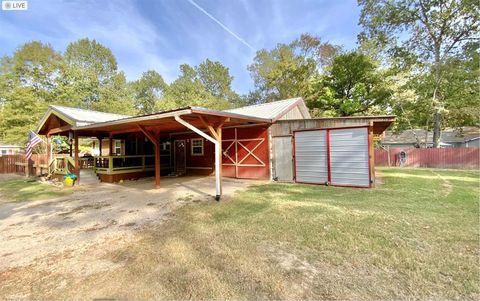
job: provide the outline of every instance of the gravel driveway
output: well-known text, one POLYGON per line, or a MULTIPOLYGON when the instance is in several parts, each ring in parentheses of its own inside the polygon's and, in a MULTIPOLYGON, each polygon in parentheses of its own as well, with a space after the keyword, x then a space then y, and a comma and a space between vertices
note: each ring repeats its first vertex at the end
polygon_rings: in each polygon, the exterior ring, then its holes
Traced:
MULTIPOLYGON (((135 240, 136 232, 148 226, 171 218, 175 209, 189 202, 213 201, 214 189, 214 177, 183 177, 162 179, 162 188, 158 190, 152 188, 154 181, 150 178, 134 181, 128 181, 122 184, 108 184, 104 183, 80 188, 71 195, 56 199, 31 202, 9 202, 0 204, 0 278, 5 281, 8 271, 20 267, 62 274, 66 273, 84 276, 116 268, 116 264, 103 258, 105 254, 135 240)), ((224 195, 223 200, 227 199, 237 190, 246 188, 249 182, 224 178, 224 195)), ((21 298, 25 296, 9 296, 21 298)))

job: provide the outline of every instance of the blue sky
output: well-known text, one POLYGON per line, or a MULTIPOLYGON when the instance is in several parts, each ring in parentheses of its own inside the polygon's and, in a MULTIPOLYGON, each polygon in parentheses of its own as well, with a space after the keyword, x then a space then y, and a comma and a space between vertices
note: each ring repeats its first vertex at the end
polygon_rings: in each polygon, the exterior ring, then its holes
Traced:
POLYGON ((247 65, 251 63, 257 49, 271 49, 278 43, 291 41, 306 32, 320 36, 323 40, 342 45, 347 49, 355 48, 356 44, 356 37, 360 29, 358 25, 359 10, 355 0, 267 0, 118 0, 114 1, 74 0, 28 0, 28 11, 0 11, 0 55, 11 55, 19 45, 32 40, 39 40, 50 43, 57 51, 64 51, 68 43, 84 37, 95 39, 112 50, 118 61, 119 68, 125 72, 129 80, 138 79, 145 70, 153 69, 157 71, 169 82, 175 79, 179 72, 179 65, 183 63, 194 65, 198 64, 207 58, 218 61, 227 66, 234 77, 233 88, 240 93, 246 93, 253 88, 253 83, 247 70, 247 65))

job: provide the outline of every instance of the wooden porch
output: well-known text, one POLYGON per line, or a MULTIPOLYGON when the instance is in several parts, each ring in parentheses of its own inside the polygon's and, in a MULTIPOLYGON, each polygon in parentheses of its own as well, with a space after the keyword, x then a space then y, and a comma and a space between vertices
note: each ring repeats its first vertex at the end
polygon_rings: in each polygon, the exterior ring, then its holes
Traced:
POLYGON ((208 154, 214 158, 216 198, 220 198, 222 191, 222 129, 226 126, 236 126, 270 124, 271 120, 231 113, 209 110, 201 108, 185 108, 160 113, 84 125, 71 124, 52 112, 44 118, 37 131, 40 134, 46 135, 49 146, 49 174, 61 175, 72 171, 77 177, 77 184, 81 183, 80 169, 93 169, 98 177, 103 181, 114 182, 125 179, 141 178, 150 174, 155 174, 155 187, 159 189, 161 173, 172 169, 172 153, 165 153, 164 143, 170 143, 169 152, 171 151, 171 135, 188 132, 196 135, 200 138, 214 145, 214 151, 208 154), (59 158, 52 153, 52 138, 55 134, 69 137, 73 146, 72 155, 59 158), (79 141, 80 137, 99 139, 100 155, 82 159, 79 154, 79 141), (118 155, 113 152, 115 139, 123 139, 131 144, 122 146, 129 149, 128 154, 118 155), (102 151, 102 142, 108 138, 108 150, 105 156, 102 151), (168 156, 169 160, 163 162, 168 156))
MULTIPOLYGON (((155 155, 132 155, 130 156, 105 156, 81 157, 79 158, 80 169, 91 169, 98 174, 117 174, 147 171, 155 171, 155 155)), ((66 156, 59 156, 53 158, 48 165, 44 165, 48 168, 48 172, 52 174, 64 175, 68 173, 75 173, 75 161, 74 157, 66 156)))

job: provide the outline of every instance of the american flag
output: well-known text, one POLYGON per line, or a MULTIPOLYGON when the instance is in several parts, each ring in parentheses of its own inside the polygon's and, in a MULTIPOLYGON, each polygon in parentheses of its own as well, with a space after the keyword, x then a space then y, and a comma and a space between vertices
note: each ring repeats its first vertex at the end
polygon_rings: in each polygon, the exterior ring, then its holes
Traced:
POLYGON ((30 159, 32 155, 32 151, 35 146, 43 141, 41 138, 32 131, 30 130, 28 134, 28 141, 26 147, 26 159, 28 160, 30 159))

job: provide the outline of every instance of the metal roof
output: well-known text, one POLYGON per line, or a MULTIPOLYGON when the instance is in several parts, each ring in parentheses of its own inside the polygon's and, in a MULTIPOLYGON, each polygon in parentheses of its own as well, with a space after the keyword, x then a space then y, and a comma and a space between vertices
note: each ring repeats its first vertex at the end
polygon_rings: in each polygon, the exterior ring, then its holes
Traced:
POLYGON ((229 117, 246 122, 263 123, 273 123, 295 107, 297 107, 305 118, 310 118, 309 112, 302 98, 292 98, 289 99, 263 104, 249 106, 236 109, 222 111, 197 107, 189 107, 181 108, 139 116, 131 116, 101 112, 83 109, 55 105, 51 105, 41 120, 37 129, 37 133, 41 131, 42 127, 51 115, 55 114, 69 124, 74 129, 83 130, 115 125, 132 123, 142 121, 152 120, 171 117, 175 115, 195 114, 210 115, 220 117, 229 117))
POLYGON ((132 116, 118 114, 108 113, 77 108, 53 105, 48 106, 53 110, 65 115, 74 121, 75 121, 75 126, 82 126, 91 124, 95 123, 104 122, 126 118, 130 117, 132 116))
POLYGON ((248 106, 235 109, 227 110, 225 111, 227 112, 256 117, 260 118, 264 118, 274 120, 280 118, 284 114, 290 110, 296 105, 303 105, 304 107, 303 99, 299 97, 295 98, 292 98, 279 101, 248 106))
POLYGON ((146 121, 185 115, 196 114, 211 115, 225 117, 229 117, 243 120, 252 122, 263 123, 270 123, 271 120, 262 118, 232 113, 224 111, 220 111, 198 107, 186 107, 144 115, 128 117, 116 120, 101 122, 79 126, 74 127, 75 130, 79 130, 92 129, 104 126, 110 126, 120 124, 137 123, 146 121))

